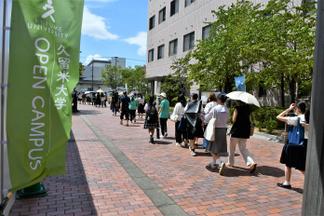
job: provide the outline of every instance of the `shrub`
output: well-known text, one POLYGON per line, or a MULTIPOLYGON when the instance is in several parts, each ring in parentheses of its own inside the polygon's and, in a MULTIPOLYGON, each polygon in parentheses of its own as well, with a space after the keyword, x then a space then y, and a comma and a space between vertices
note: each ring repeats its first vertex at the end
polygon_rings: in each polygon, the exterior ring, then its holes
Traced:
POLYGON ((284 110, 282 108, 274 107, 262 107, 258 109, 256 109, 253 113, 253 121, 256 127, 257 127, 261 130, 266 128, 267 132, 271 133, 276 129, 282 129, 284 128, 284 124, 279 122, 276 120, 276 116, 284 110))

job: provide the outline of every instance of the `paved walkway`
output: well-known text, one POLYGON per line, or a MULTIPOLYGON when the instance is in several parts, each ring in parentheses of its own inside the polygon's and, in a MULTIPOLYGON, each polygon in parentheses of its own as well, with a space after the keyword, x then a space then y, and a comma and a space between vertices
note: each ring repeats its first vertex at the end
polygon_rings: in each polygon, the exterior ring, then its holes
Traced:
MULTIPOLYGON (((11 215, 167 215, 173 216, 190 215, 300 215, 302 196, 303 176, 297 172, 293 172, 293 190, 287 190, 276 187, 276 183, 282 181, 285 167, 278 163, 282 144, 276 143, 254 138, 250 140, 249 147, 259 165, 256 175, 251 175, 242 168, 226 170, 224 177, 206 170, 205 165, 210 161, 210 157, 202 152, 195 158, 191 157, 188 150, 175 146, 173 139, 165 139, 154 145, 148 143, 148 136, 147 131, 143 129, 143 120, 129 127, 119 125, 119 119, 112 116, 108 109, 101 109, 88 106, 80 106, 80 114, 73 116, 73 133, 76 141, 68 144, 68 152, 67 175, 59 177, 49 177, 45 182, 50 194, 45 198, 16 201, 11 215)), ((242 159, 239 155, 235 160, 238 166, 244 167, 242 159)), ((169 135, 173 136, 173 123, 169 121, 169 135)))

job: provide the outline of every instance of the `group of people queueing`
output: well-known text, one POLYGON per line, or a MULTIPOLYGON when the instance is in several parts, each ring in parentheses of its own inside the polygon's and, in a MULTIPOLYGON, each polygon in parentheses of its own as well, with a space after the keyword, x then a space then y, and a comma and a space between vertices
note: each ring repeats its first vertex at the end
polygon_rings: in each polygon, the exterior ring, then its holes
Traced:
MULTIPOLYGON (((213 159, 205 168, 212 171, 218 170, 219 174, 223 175, 225 169, 230 168, 235 166, 235 150, 237 145, 250 173, 254 173, 257 167, 256 163, 247 147, 247 143, 254 130, 251 116, 252 112, 251 106, 238 100, 230 101, 233 112, 231 118, 229 118, 229 110, 226 105, 227 97, 223 92, 216 95, 213 93, 209 95, 206 106, 203 108, 202 103, 197 94, 192 94, 191 99, 188 103, 186 97, 182 94, 178 96, 178 101, 175 106, 172 114, 169 117, 170 104, 165 93, 159 94, 159 105, 157 105, 155 96, 151 96, 145 104, 144 99, 133 96, 130 99, 125 91, 122 97, 112 98, 112 112, 116 113, 120 106, 121 113, 120 118, 122 125, 125 118, 128 126, 129 116, 132 122, 136 122, 136 109, 141 118, 145 114, 144 128, 148 130, 150 138, 149 142, 154 144, 154 134, 157 129, 161 129, 161 133, 163 137, 168 137, 167 126, 167 121, 170 119, 175 122, 175 140, 177 146, 188 148, 192 156, 197 156, 196 150, 198 147, 198 139, 203 137, 203 146, 206 152, 210 153, 213 159), (227 134, 231 135, 230 136, 229 150, 227 143, 227 134), (230 122, 232 126, 228 134, 228 126, 230 122), (227 163, 222 160, 228 156, 227 163)), ((291 173, 293 167, 304 173, 305 167, 309 126, 309 111, 306 111, 306 105, 303 101, 296 104, 292 104, 289 108, 278 115, 276 119, 288 125, 288 139, 282 150, 280 162, 286 165, 285 172, 285 181, 282 183, 277 183, 279 187, 290 189, 291 173)))
POLYGON ((132 123, 136 123, 136 113, 138 113, 139 117, 142 118, 145 112, 144 109, 144 100, 141 96, 137 97, 136 93, 129 97, 127 94, 127 92, 123 92, 123 95, 120 97, 117 92, 114 91, 112 94, 111 105, 111 107, 110 107, 112 111, 114 116, 116 116, 118 111, 119 113, 120 111, 120 124, 122 125, 124 124, 124 120, 126 120, 126 126, 129 126, 129 121, 132 123))
POLYGON ((234 161, 235 149, 237 145, 248 167, 250 172, 254 172, 257 166, 246 146, 247 140, 249 139, 251 130, 250 110, 249 105, 242 103, 244 102, 235 101, 234 106, 234 111, 232 119, 232 127, 230 131, 230 145, 229 154, 227 151, 227 134, 229 111, 225 104, 227 98, 225 94, 220 93, 216 96, 213 92, 209 97, 206 105, 204 109, 202 107, 202 102, 198 98, 198 94, 193 94, 190 102, 187 105, 184 96, 180 95, 178 101, 170 118, 175 120, 176 140, 176 144, 185 147, 189 144, 189 149, 193 157, 197 155, 196 151, 199 138, 204 138, 203 145, 212 156, 212 162, 206 166, 206 168, 213 171, 218 169, 220 174, 223 174, 225 167, 234 167, 234 161), (228 163, 224 163, 220 158, 222 156, 226 156, 229 155, 228 159, 228 163), (205 137, 208 132, 212 134, 211 139, 207 140, 205 137))

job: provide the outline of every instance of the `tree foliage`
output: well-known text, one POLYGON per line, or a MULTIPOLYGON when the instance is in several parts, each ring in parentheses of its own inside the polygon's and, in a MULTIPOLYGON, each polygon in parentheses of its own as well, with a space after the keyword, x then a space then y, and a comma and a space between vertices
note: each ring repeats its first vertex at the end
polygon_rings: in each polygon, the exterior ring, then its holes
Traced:
POLYGON ((234 89, 234 77, 242 74, 246 75, 248 86, 255 87, 262 85, 265 87, 282 87, 282 89, 288 89, 292 100, 301 93, 301 89, 305 91, 309 90, 311 75, 313 64, 313 58, 315 35, 315 7, 314 3, 305 3, 301 5, 295 5, 293 0, 271 0, 264 6, 259 4, 255 4, 250 1, 238 1, 234 4, 228 7, 223 6, 212 12, 217 19, 211 23, 211 31, 208 38, 198 42, 196 48, 183 59, 183 66, 187 68, 189 78, 201 85, 209 87, 211 89, 216 88, 228 92, 234 89))
POLYGON ((118 87, 123 86, 127 84, 129 90, 132 91, 138 91, 142 93, 148 92, 147 91, 147 82, 145 78, 145 68, 142 66, 136 66, 133 68, 130 67, 126 68, 122 68, 117 66, 111 65, 107 65, 105 69, 102 72, 102 77, 105 85, 106 85, 112 88, 112 89, 116 89, 118 87))

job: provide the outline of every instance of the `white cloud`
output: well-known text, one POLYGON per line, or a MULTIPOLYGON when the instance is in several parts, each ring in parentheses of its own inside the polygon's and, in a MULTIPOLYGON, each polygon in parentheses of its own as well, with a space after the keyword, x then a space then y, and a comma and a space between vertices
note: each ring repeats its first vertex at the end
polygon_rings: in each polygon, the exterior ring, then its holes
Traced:
POLYGON ((137 52, 139 56, 144 56, 146 55, 147 43, 147 32, 139 32, 136 36, 125 39, 126 42, 132 45, 137 45, 139 48, 137 52))
MULTIPOLYGON (((103 40, 115 40, 119 38, 118 35, 112 34, 114 33, 109 32, 109 28, 104 17, 99 16, 92 13, 91 12, 87 6, 84 7, 83 19, 82 30, 82 34, 85 35, 98 39, 103 40)), ((106 0, 96 0, 99 1, 108 1, 106 0)))
POLYGON ((83 63, 84 65, 88 65, 93 59, 98 60, 106 60, 108 59, 103 57, 99 54, 91 54, 89 55, 88 55, 83 63))

